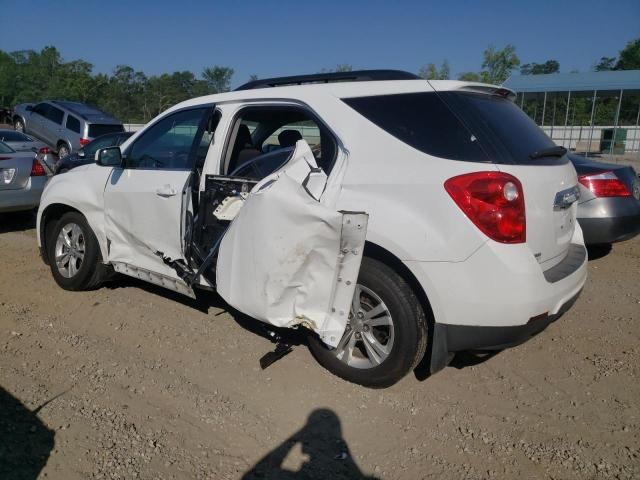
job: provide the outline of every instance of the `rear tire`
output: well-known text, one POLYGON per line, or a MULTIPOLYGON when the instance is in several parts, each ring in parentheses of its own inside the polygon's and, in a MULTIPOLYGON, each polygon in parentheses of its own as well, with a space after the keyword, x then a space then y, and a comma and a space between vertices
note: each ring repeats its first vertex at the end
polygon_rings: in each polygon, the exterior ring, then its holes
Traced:
POLYGON ((77 212, 67 212, 58 221, 54 220, 55 224, 48 232, 46 243, 49 264, 55 281, 63 289, 72 291, 91 290, 99 287, 108 274, 107 267, 103 264, 97 239, 88 224, 84 216, 77 212))
POLYGON ((372 388, 381 388, 391 386, 401 379, 418 364, 425 354, 427 343, 427 323, 425 314, 419 301, 412 289, 402 277, 387 265, 377 260, 365 257, 362 262, 354 302, 357 313, 352 306, 348 327, 337 349, 330 349, 314 334, 309 333, 308 342, 312 354, 321 365, 334 374, 348 381, 372 388))
POLYGON ((58 145, 58 155, 59 159, 61 159, 69 155, 70 151, 69 145, 62 143, 58 145))
POLYGON ((22 120, 20 119, 16 119, 14 122, 14 130, 24 133, 24 124, 22 120))

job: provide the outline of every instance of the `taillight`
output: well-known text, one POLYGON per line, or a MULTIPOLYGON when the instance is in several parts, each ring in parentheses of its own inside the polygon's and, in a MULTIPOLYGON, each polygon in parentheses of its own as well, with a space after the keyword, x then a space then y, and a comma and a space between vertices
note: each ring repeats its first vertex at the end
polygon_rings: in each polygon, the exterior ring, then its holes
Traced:
POLYGON ((87 145, 91 140, 87 138, 81 138, 79 141, 80 145, 83 146, 87 145))
POLYGON ((44 176, 47 174, 46 173, 43 167, 37 159, 33 159, 32 167, 31 171, 30 176, 44 176))
POLYGON ((631 196, 632 194, 624 183, 611 171, 589 175, 582 175, 578 177, 579 182, 587 188, 597 197, 622 197, 631 196))
POLYGON ((50 149, 47 147, 43 147, 38 150, 39 155, 40 154, 41 154, 45 155, 50 153, 50 149))
POLYGON ((444 187, 455 202, 473 223, 484 233, 493 240, 503 243, 522 243, 526 241, 526 226, 524 196, 522 186, 518 179, 511 175, 500 172, 477 172, 453 177, 446 181, 444 187))

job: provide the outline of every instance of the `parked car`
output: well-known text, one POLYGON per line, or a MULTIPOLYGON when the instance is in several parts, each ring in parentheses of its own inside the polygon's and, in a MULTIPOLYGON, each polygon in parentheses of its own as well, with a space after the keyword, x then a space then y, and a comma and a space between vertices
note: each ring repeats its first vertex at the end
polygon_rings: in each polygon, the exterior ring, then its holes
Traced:
POLYGON ((106 133, 123 132, 124 128, 121 122, 96 108, 79 102, 63 101, 45 101, 37 104, 26 103, 17 105, 14 109, 13 123, 16 131, 31 134, 40 139, 52 147, 61 158, 89 143, 93 139, 106 133))
POLYGON ((64 290, 96 289, 114 270, 193 297, 195 288, 213 289, 236 310, 274 327, 297 328, 308 334, 310 350, 322 365, 343 379, 373 387, 391 386, 424 359, 433 373, 446 365, 453 352, 472 349, 500 349, 520 343, 541 331, 571 306, 586 282, 587 258, 581 230, 576 221, 578 190, 576 172, 566 155, 513 103, 514 93, 502 87, 459 81, 426 81, 404 71, 363 71, 261 80, 244 85, 235 91, 188 100, 169 109, 118 147, 99 149, 96 164, 81 166, 50 180, 38 212, 38 243, 55 280, 64 290), (278 149, 291 149, 282 166, 273 156, 278 149))
POLYGON ((0 129, 0 141, 2 141, 17 152, 32 152, 37 153, 42 148, 47 146, 43 142, 36 140, 26 134, 14 130, 0 129))
POLYGON ((95 162, 95 154, 99 149, 112 146, 117 146, 121 144, 133 134, 133 132, 119 132, 106 134, 98 137, 77 151, 59 159, 55 167, 55 174, 64 173, 76 167, 95 162))
POLYGON ((0 140, 0 213, 29 210, 36 208, 40 201, 41 196, 48 178, 45 170, 41 163, 36 159, 33 153, 17 152, 0 140))
POLYGON ((608 244, 626 240, 632 238, 640 233, 640 184, 636 171, 630 166, 599 162, 574 154, 569 154, 569 158, 577 171, 580 191, 580 199, 578 203, 578 220, 583 232, 586 245, 608 244))

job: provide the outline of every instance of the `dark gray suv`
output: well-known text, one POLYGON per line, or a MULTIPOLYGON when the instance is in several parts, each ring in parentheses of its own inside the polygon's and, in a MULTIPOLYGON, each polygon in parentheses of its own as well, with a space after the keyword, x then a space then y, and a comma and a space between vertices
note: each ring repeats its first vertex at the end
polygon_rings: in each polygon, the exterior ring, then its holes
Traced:
POLYGON ((63 157, 87 144, 93 139, 107 133, 124 132, 124 127, 120 121, 96 108, 82 103, 69 101, 45 101, 37 104, 26 103, 17 105, 14 110, 13 123, 15 130, 31 134, 37 137, 51 146, 58 152, 59 157, 63 157))

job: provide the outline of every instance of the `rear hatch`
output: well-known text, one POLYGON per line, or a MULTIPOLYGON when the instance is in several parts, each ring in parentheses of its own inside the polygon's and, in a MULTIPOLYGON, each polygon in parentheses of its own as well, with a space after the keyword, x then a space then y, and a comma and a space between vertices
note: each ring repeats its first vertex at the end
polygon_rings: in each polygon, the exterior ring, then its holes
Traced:
POLYGON ((464 90, 440 91, 439 95, 469 131, 492 163, 501 171, 513 175, 521 182, 524 193, 526 217, 526 241, 536 259, 544 270, 552 267, 564 259, 568 251, 575 228, 577 203, 577 178, 575 170, 566 155, 566 151, 558 146, 518 107, 506 97, 512 92, 500 88, 490 93, 464 90))

